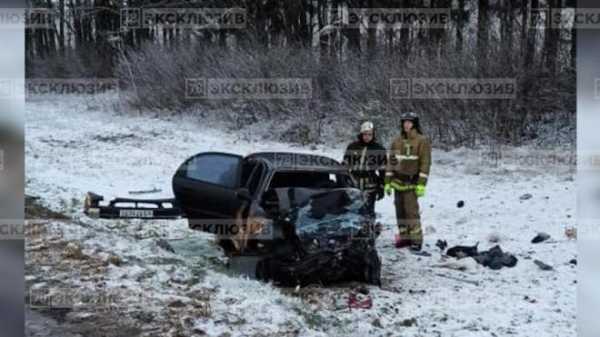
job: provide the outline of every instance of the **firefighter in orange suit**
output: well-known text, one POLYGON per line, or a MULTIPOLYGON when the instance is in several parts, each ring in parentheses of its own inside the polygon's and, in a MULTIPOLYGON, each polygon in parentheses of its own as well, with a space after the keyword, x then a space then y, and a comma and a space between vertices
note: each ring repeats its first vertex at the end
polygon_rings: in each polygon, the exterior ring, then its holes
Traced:
POLYGON ((409 247, 413 250, 420 251, 423 243, 423 235, 420 217, 418 198, 424 195, 429 175, 431 163, 431 143, 422 133, 417 115, 411 112, 402 115, 401 120, 402 133, 392 143, 390 148, 384 188, 386 195, 394 193, 397 222, 399 234, 396 238, 396 248, 409 247))

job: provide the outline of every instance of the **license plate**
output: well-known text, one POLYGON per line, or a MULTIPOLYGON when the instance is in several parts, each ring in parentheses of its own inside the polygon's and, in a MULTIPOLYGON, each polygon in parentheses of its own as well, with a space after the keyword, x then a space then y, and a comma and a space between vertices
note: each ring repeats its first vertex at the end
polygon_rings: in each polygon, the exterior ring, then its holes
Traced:
POLYGON ((140 210, 126 209, 122 209, 124 210, 120 210, 119 215, 120 217, 127 218, 153 218, 153 210, 140 210))

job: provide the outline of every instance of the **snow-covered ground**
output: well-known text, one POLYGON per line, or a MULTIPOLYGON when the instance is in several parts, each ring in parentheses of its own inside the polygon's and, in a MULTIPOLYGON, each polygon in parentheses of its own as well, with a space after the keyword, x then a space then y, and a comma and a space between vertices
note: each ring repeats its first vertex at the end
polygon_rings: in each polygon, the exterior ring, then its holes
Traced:
POLYGON ((141 197, 171 196, 171 177, 180 163, 195 153, 214 150, 245 154, 257 151, 287 151, 319 153, 340 159, 345 146, 302 148, 279 143, 240 140, 235 134, 227 134, 193 116, 165 118, 114 113, 110 104, 76 98, 58 98, 28 103, 26 125, 26 193, 52 210, 67 215, 73 220, 47 219, 38 225, 51 231, 30 237, 27 243, 27 284, 32 298, 52 287, 75 297, 117 294, 111 305, 79 306, 45 328, 33 314, 31 335, 100 335, 100 331, 130 331, 128 335, 293 336, 562 336, 576 336, 576 266, 568 262, 576 257, 577 242, 566 237, 564 229, 575 226, 576 198, 572 164, 556 163, 553 155, 564 158, 564 151, 543 151, 527 149, 503 149, 504 158, 496 163, 485 150, 433 151, 434 162, 426 196, 421 201, 427 258, 394 248, 395 216, 392 197, 378 202, 377 211, 386 228, 377 244, 383 263, 383 287, 367 286, 374 305, 371 309, 348 309, 343 303, 356 284, 345 284, 331 288, 284 289, 238 276, 224 267, 225 259, 209 234, 190 231, 184 221, 110 221, 89 219, 82 212, 82 201, 87 190, 108 196, 130 196, 129 191, 158 189, 162 192, 141 197), (476 244, 482 251, 497 244, 520 259, 516 267, 494 271, 478 265, 471 259, 456 260, 442 257, 435 245, 438 239, 446 240, 450 246, 476 244), (531 244, 531 239, 542 230, 553 237, 542 244, 531 244), (542 271, 532 261, 540 260, 554 267, 553 271, 542 271), (458 263, 467 269, 461 271, 447 268, 449 263, 458 263), (165 250, 162 238, 174 248, 175 253, 165 250), (457 201, 463 200, 466 206, 458 208, 457 201))

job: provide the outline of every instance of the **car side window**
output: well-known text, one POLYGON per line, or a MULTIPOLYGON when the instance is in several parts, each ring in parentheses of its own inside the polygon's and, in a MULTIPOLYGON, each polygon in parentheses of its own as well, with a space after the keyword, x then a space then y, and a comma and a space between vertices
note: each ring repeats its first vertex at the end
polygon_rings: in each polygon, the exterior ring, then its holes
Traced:
POLYGON ((224 155, 212 154, 205 156, 198 156, 190 160, 187 165, 186 172, 186 177, 190 179, 197 180, 223 186, 229 188, 236 188, 237 186, 239 171, 239 165, 240 161, 238 157, 224 155))
POLYGON ((265 169, 263 164, 258 164, 253 171, 246 185, 251 195, 255 195, 259 186, 262 177, 265 169))
POLYGON ((258 164, 254 161, 244 161, 242 165, 242 170, 241 175, 240 186, 242 186, 247 187, 248 183, 249 180, 252 173, 258 164))

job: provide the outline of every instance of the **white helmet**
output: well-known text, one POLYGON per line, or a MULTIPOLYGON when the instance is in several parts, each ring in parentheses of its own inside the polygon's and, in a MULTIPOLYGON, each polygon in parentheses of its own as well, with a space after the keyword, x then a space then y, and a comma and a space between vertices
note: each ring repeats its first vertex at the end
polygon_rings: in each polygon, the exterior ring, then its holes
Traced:
POLYGON ((372 122, 368 121, 367 121, 363 123, 362 122, 360 129, 360 133, 363 133, 368 131, 372 131, 374 130, 374 126, 372 122))

